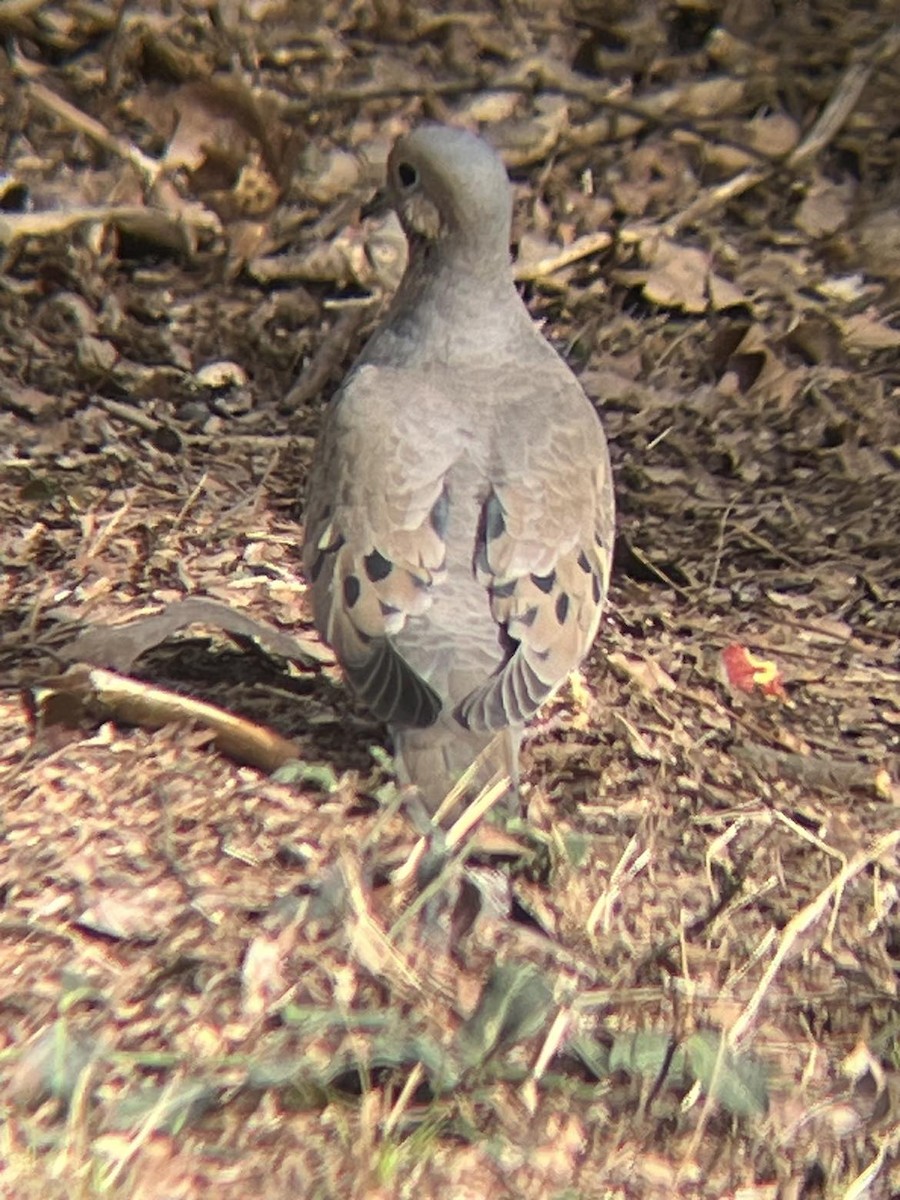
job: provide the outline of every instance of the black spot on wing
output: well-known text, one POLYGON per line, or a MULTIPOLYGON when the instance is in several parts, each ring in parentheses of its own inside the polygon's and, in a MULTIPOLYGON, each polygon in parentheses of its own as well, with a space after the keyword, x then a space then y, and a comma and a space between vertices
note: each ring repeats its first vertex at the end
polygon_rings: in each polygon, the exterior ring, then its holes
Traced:
POLYGON ((568 615, 570 604, 568 593, 562 592, 558 596, 555 605, 555 613, 557 621, 560 625, 564 624, 568 615))
POLYGON ((490 588, 491 595, 495 598, 500 599, 506 599, 512 596, 516 590, 517 580, 512 580, 504 584, 495 585, 490 588))
POLYGON ((450 500, 446 485, 430 511, 430 522, 433 530, 442 541, 445 540, 449 516, 450 500))
POLYGON ((505 518, 502 506, 495 493, 491 491, 484 503, 481 510, 475 544, 474 567, 479 574, 492 574, 489 559, 489 543, 503 535, 506 531, 505 518))
POLYGON ((548 574, 541 576, 542 575, 531 574, 531 581, 537 588, 545 594, 549 594, 552 590, 556 581, 556 574, 555 570, 551 570, 548 574))
POLYGON ((360 596, 361 588, 359 579, 354 575, 347 575, 343 581, 343 597, 345 605, 348 609, 353 607, 357 602, 360 596))
POLYGON ((364 557, 363 562, 367 577, 373 582, 378 582, 386 578, 391 572, 394 564, 376 549, 364 557))
POLYGON ((325 551, 319 551, 309 568, 308 573, 309 581, 314 584, 320 575, 325 559, 325 551))
POLYGON ((537 618, 538 610, 537 606, 532 606, 516 618, 517 623, 523 625, 527 628, 532 626, 537 618))
POLYGON ((579 553, 577 561, 578 565, 583 572, 588 573, 592 570, 591 565, 584 551, 583 550, 579 553))
POLYGON ((600 604, 603 593, 601 581, 598 575, 595 573, 592 579, 592 596, 595 604, 600 604))
POLYGON ((502 506, 495 493, 491 492, 485 503, 484 510, 484 525, 485 537, 487 541, 492 541, 503 535, 506 531, 505 518, 502 506))

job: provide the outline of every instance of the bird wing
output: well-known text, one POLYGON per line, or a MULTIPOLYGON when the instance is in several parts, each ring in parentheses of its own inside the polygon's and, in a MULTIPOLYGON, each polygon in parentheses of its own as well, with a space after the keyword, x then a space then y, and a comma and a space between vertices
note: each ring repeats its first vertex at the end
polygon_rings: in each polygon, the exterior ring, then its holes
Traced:
MULTIPOLYGON (((434 588, 447 576, 447 529, 452 498, 446 482, 466 440, 445 397, 431 395, 421 376, 414 380, 421 403, 411 405, 401 389, 413 386, 412 373, 368 365, 355 370, 332 402, 316 452, 308 499, 304 559, 317 629, 335 651, 355 691, 378 718, 390 724, 424 727, 433 723, 441 712, 442 700, 401 654, 392 640, 412 617, 424 615, 432 605, 434 588)), ((600 423, 580 387, 560 362, 558 371, 543 369, 536 379, 509 380, 491 400, 491 420, 480 422, 485 478, 481 507, 473 500, 471 554, 465 562, 451 562, 451 573, 472 572, 487 590, 492 616, 508 652, 503 666, 456 704, 455 717, 468 730, 486 733, 525 723, 583 659, 594 639, 610 579, 614 510, 609 458, 600 423)))
POLYGON ((332 646, 353 687, 375 716, 387 723, 423 727, 436 721, 442 700, 398 652, 391 639, 411 617, 423 614, 431 605, 433 587, 445 574, 447 507, 446 477, 459 448, 449 429, 447 437, 424 439, 421 413, 402 393, 412 385, 406 372, 368 365, 354 370, 331 402, 315 454, 308 492, 303 562, 311 588, 315 624, 321 635, 332 646))
POLYGON ((457 705, 457 718, 472 731, 490 731, 527 721, 586 655, 595 636, 609 584, 614 534, 614 504, 609 456, 600 423, 579 385, 566 371, 539 380, 544 392, 541 403, 523 407, 519 422, 511 414, 509 437, 497 439, 502 453, 481 513, 475 552, 475 570, 489 591, 494 620, 507 631, 509 657, 499 671, 457 705), (540 423, 528 413, 539 413, 540 423))

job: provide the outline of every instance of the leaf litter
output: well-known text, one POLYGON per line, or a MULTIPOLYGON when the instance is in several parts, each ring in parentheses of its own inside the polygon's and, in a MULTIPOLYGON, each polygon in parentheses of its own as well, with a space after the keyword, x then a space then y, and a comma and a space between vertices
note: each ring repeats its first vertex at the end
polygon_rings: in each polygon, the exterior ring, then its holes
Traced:
POLYGON ((897 33, 890 5, 817 0, 769 15, 739 4, 509 6, 293 5, 266 0, 244 6, 0 4, 3 174, 0 184, 0 703, 2 1066, 5 1135, 0 1194, 15 1196, 356 1195, 879 1197, 900 1192, 897 1139, 900 447, 897 350, 897 33), (448 830, 435 829, 395 787, 379 728, 353 705, 309 625, 297 555, 302 490, 321 405, 357 351, 402 270, 404 247, 391 220, 365 210, 394 136, 423 116, 478 127, 502 152, 514 178, 516 272, 530 306, 602 407, 613 450, 621 518, 613 605, 586 671, 546 709, 527 741, 524 818, 504 818, 491 795, 448 830), (234 721, 254 746, 283 748, 263 773, 221 735, 234 721))

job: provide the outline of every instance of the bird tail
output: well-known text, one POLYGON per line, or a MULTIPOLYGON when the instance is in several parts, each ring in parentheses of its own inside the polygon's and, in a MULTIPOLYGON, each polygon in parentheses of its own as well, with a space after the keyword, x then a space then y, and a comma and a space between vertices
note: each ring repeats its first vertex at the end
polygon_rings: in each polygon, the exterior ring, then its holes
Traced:
POLYGON ((475 769, 461 796, 460 801, 470 801, 486 787, 502 777, 509 778, 509 792, 518 797, 518 758, 522 729, 507 728, 495 734, 472 733, 457 726, 448 726, 440 722, 427 728, 393 728, 395 754, 399 783, 416 787, 429 811, 434 812, 473 764, 475 769))

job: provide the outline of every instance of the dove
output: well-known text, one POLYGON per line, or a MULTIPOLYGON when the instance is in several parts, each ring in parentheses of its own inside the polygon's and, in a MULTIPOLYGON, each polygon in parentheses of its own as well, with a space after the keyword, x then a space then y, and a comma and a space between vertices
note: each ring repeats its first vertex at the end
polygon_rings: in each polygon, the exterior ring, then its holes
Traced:
POLYGON ((517 790, 519 750, 525 726, 582 661, 594 641, 609 585, 615 518, 610 458, 600 419, 574 374, 537 328, 515 287, 510 260, 512 189, 503 163, 486 141, 463 129, 427 123, 398 138, 387 161, 387 195, 398 215, 410 248, 407 269, 385 314, 327 407, 312 461, 306 504, 303 561, 316 629, 333 649, 352 690, 391 733, 399 782, 414 787, 432 813, 477 758, 472 786, 476 791, 500 770, 517 790))

